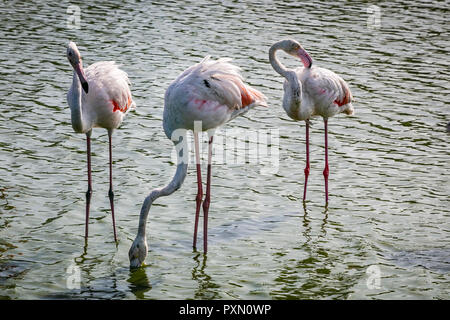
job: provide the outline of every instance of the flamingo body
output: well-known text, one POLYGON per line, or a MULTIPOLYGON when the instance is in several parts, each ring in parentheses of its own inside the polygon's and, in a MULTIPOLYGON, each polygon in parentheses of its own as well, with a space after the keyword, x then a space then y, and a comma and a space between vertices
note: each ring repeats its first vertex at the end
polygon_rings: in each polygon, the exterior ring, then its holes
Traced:
POLYGON ((301 67, 294 70, 295 74, 300 84, 299 89, 301 92, 297 93, 293 93, 291 81, 285 79, 284 86, 283 107, 287 114, 294 120, 307 120, 315 116, 321 116, 325 118, 332 117, 341 112, 351 115, 355 112, 352 105, 352 95, 348 85, 339 75, 327 69, 319 67, 313 66, 310 68, 301 67), (300 95, 301 101, 298 100, 300 95))
POLYGON ((93 128, 98 127, 103 128, 108 130, 109 143, 109 149, 110 189, 108 194, 110 201, 113 222, 114 238, 117 242, 115 226, 112 180, 112 149, 111 142, 113 130, 119 127, 128 111, 135 107, 129 86, 130 84, 127 74, 118 67, 114 61, 103 61, 95 63, 83 70, 81 55, 75 43, 70 41, 67 50, 67 57, 74 70, 72 84, 67 95, 67 99, 71 112, 71 118, 72 126, 75 132, 86 134, 87 141, 88 187, 86 194, 86 214, 85 237, 87 241, 88 235, 88 226, 90 202, 92 193, 91 176, 90 136, 93 128))
POLYGON ((230 63, 230 59, 211 60, 208 55, 199 63, 185 70, 172 82, 166 91, 165 98, 163 120, 163 126, 166 136, 173 141, 179 151, 177 169, 172 181, 163 188, 153 190, 146 198, 141 209, 139 221, 138 233, 129 251, 130 267, 139 267, 145 259, 148 249, 146 238, 146 221, 152 202, 162 196, 168 196, 180 188, 186 176, 187 170, 187 162, 180 160, 187 151, 186 138, 185 134, 186 130, 193 130, 197 163, 197 184, 198 188, 196 200, 196 208, 193 247, 196 247, 199 212, 202 205, 204 214, 203 236, 204 252, 207 253, 207 225, 210 202, 211 172, 211 165, 213 134, 214 129, 222 125, 252 108, 259 105, 266 105, 264 95, 245 84, 239 72, 239 68, 230 63), (199 136, 194 123, 200 121, 202 131, 208 131, 209 136, 208 163, 206 193, 204 200, 201 177, 201 167, 199 161, 199 136), (174 135, 175 131, 180 129, 183 133, 181 140, 178 135, 174 135), (183 148, 178 148, 180 143, 184 144, 183 148))
POLYGON ((67 99, 68 103, 71 108, 77 108, 81 105, 83 119, 78 119, 72 116, 72 124, 75 132, 80 133, 85 133, 96 127, 104 128, 108 130, 112 130, 119 127, 128 111, 136 106, 132 98, 127 74, 119 68, 114 61, 102 61, 95 63, 84 69, 87 83, 89 83, 89 94, 82 90, 79 78, 75 71, 72 84, 67 95, 67 99))
POLYGON ((310 168, 309 155, 309 119, 315 116, 322 116, 324 120, 325 130, 325 167, 323 173, 325 180, 325 185, 326 203, 328 203, 328 178, 329 174, 328 157, 328 141, 327 128, 328 118, 332 117, 339 113, 344 113, 350 115, 354 114, 354 109, 352 105, 352 94, 348 85, 341 77, 330 70, 313 65, 313 60, 300 44, 294 40, 286 39, 288 40, 282 40, 272 45, 269 51, 269 59, 275 71, 285 78, 284 86, 283 107, 289 117, 295 120, 302 120, 306 122, 306 166, 304 171, 305 177, 303 200, 304 202, 306 198, 306 190, 310 168), (276 57, 277 50, 282 50, 291 55, 300 58, 304 66, 293 70, 287 68, 280 63, 276 57))
POLYGON ((224 58, 214 61, 207 56, 199 63, 189 68, 173 81, 166 91, 163 124, 166 135, 170 138, 172 131, 178 128, 194 130, 194 121, 202 121, 202 131, 216 128, 231 120, 240 111, 245 111, 257 105, 265 105, 265 98, 261 93, 244 84, 243 80, 238 67, 231 64, 229 59, 224 58))

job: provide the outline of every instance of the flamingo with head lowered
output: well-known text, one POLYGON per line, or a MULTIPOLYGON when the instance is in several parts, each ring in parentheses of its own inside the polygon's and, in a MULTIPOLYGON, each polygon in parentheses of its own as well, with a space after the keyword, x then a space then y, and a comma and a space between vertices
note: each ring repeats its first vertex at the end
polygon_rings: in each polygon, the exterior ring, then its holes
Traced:
POLYGON ((86 134, 87 144, 88 189, 86 193, 86 207, 85 238, 87 241, 88 235, 88 228, 90 205, 92 193, 91 164, 91 145, 90 140, 92 129, 96 127, 107 129, 109 140, 109 197, 113 223, 114 239, 117 243, 114 213, 114 196, 112 182, 112 151, 111 138, 114 129, 118 128, 127 112, 135 106, 129 86, 130 84, 127 74, 118 68, 114 61, 103 61, 95 63, 83 70, 81 55, 75 43, 71 41, 67 48, 67 57, 74 70, 72 84, 67 95, 67 99, 71 112, 71 118, 72 126, 75 132, 86 134))
POLYGON ((205 198, 203 202, 204 221, 203 226, 203 247, 205 255, 207 251, 207 228, 211 189, 211 164, 214 129, 241 115, 257 105, 266 105, 264 95, 244 83, 238 67, 230 63, 230 59, 221 59, 215 60, 205 57, 201 62, 190 67, 180 74, 171 84, 166 91, 163 118, 163 126, 165 134, 175 145, 177 151, 178 161, 176 172, 171 182, 165 187, 153 190, 145 199, 140 212, 138 231, 137 235, 129 251, 130 267, 135 268, 141 266, 148 252, 146 237, 146 225, 148 213, 153 202, 161 196, 168 196, 180 188, 186 176, 188 152, 186 138, 186 130, 193 130, 197 172, 197 186, 196 209, 194 230, 193 247, 196 248, 199 213, 203 197, 199 149, 199 133, 195 123, 200 123, 201 131, 207 131, 209 136, 208 147, 208 157, 206 191, 205 198))
POLYGON ((325 132, 325 167, 323 171, 325 182, 325 199, 328 204, 328 179, 329 175, 328 156, 328 118, 340 113, 344 113, 351 115, 355 112, 352 103, 352 95, 348 85, 342 78, 333 72, 327 69, 314 66, 312 58, 300 44, 294 40, 287 39, 278 42, 272 45, 269 51, 269 59, 273 69, 285 78, 284 87, 283 107, 289 117, 295 120, 302 120, 306 122, 306 166, 304 170, 305 178, 304 186, 303 201, 306 201, 306 195, 308 176, 310 171, 309 152, 309 122, 311 117, 316 116, 323 116, 325 132), (277 50, 282 50, 291 55, 301 60, 304 66, 293 70, 287 68, 279 62, 276 56, 277 50))

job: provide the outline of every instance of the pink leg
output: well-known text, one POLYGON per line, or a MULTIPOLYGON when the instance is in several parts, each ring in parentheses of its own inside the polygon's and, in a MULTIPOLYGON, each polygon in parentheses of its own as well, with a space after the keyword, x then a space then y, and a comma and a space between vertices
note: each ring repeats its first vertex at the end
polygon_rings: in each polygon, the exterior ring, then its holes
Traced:
POLYGON ((304 188, 303 200, 305 203, 306 199, 306 195, 308 178, 310 170, 310 166, 309 149, 309 120, 304 121, 306 122, 306 166, 304 170, 305 177, 304 188))
POLYGON ((324 118, 325 138, 325 167, 323 173, 325 180, 325 188, 326 204, 328 204, 328 178, 329 174, 328 157, 328 135, 327 130, 328 132, 327 125, 328 120, 325 118, 324 118))
POLYGON ((90 204, 92 193, 92 188, 91 167, 91 143, 90 139, 91 131, 90 131, 86 134, 87 140, 87 160, 88 182, 88 189, 86 193, 86 210, 85 231, 85 239, 87 242, 88 236, 88 228, 89 218, 90 204))
POLYGON ((109 157, 110 161, 109 163, 110 179, 109 184, 110 182, 109 192, 108 194, 110 202, 112 217, 113 228, 114 236, 114 241, 117 242, 116 228, 115 226, 114 205, 114 197, 112 181, 112 131, 108 131, 109 141, 109 157))
POLYGON ((197 185, 198 189, 196 199, 196 205, 195 222, 194 231, 193 246, 194 250, 196 248, 197 240, 198 223, 199 219, 199 214, 202 201, 203 193, 202 188, 201 167, 200 161, 199 146, 199 142, 198 133, 194 131, 194 135, 195 151, 196 156, 197 178, 197 185))
POLYGON ((208 157, 207 178, 207 182, 205 199, 203 203, 204 219, 204 239, 203 237, 204 245, 204 254, 208 253, 207 252, 207 237, 208 219, 208 215, 210 203, 210 199, 211 177, 211 166, 212 150, 213 136, 211 136, 208 143, 208 157))

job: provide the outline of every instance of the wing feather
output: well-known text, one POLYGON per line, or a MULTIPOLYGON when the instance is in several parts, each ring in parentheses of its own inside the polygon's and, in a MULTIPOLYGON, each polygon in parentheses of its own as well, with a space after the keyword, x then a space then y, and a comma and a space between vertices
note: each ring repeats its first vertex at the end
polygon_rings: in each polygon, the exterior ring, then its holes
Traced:
POLYGON ((189 81, 197 90, 199 97, 203 99, 216 101, 227 106, 233 110, 246 107, 253 103, 265 105, 266 98, 263 94, 245 84, 240 73, 240 68, 230 63, 231 59, 227 58, 221 58, 217 60, 213 60, 207 55, 201 62, 188 69, 177 78, 178 81, 189 81))
POLYGON ((312 75, 305 80, 305 88, 312 98, 313 96, 316 103, 326 105, 336 103, 340 107, 352 102, 352 94, 347 84, 340 76, 329 70, 321 68, 314 68, 312 75))
POLYGON ((120 111, 125 113, 136 106, 132 98, 130 87, 130 82, 127 73, 120 69, 114 61, 103 61, 92 64, 85 69, 86 77, 89 83, 90 89, 95 91, 103 95, 105 99, 111 102, 113 106, 113 111, 120 111))

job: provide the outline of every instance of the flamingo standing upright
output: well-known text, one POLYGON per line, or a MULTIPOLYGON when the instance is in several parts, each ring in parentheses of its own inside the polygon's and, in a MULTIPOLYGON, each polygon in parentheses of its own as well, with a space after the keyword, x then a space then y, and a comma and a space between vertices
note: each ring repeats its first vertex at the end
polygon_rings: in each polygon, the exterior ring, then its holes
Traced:
POLYGON ((327 69, 313 66, 313 60, 302 46, 295 40, 288 39, 279 41, 272 45, 269 51, 269 59, 272 66, 276 72, 285 77, 284 88, 283 107, 289 117, 295 120, 304 120, 306 123, 306 166, 304 170, 305 178, 304 186, 303 201, 306 201, 306 195, 308 176, 310 171, 309 152, 309 122, 311 117, 318 115, 323 117, 325 133, 325 167, 323 173, 325 181, 325 195, 326 205, 328 202, 328 179, 329 175, 328 156, 328 118, 342 112, 351 115, 355 112, 352 105, 352 95, 348 85, 342 78, 333 72, 327 69), (287 68, 279 62, 276 56, 276 52, 280 49, 293 56, 300 58, 304 66, 293 70, 287 68))
POLYGON ((67 99, 71 112, 71 118, 72 126, 75 132, 86 134, 87 142, 87 154, 88 188, 86 195, 86 207, 85 238, 87 241, 88 235, 88 228, 90 205, 92 193, 91 164, 91 132, 94 127, 100 127, 108 130, 109 144, 109 191, 108 195, 110 202, 113 225, 114 239, 117 242, 114 213, 114 197, 112 181, 112 146, 111 141, 113 130, 119 127, 124 117, 130 109, 135 107, 129 86, 130 84, 127 74, 118 68, 114 61, 103 61, 95 63, 83 70, 81 55, 75 43, 70 41, 67 50, 67 57, 74 70, 72 84, 67 95, 67 99))
POLYGON ((193 242, 193 247, 196 248, 199 213, 203 197, 199 150, 199 137, 194 122, 200 122, 202 131, 208 131, 208 158, 206 192, 203 204, 204 219, 203 230, 203 247, 205 255, 207 251, 207 228, 211 189, 211 166, 213 135, 215 129, 252 108, 259 105, 266 105, 264 95, 244 83, 238 67, 230 63, 230 59, 225 58, 213 60, 207 56, 199 63, 188 68, 173 81, 166 91, 163 118, 163 126, 166 136, 173 141, 177 150, 178 162, 175 175, 170 183, 166 187, 153 190, 145 199, 140 212, 138 233, 129 251, 130 266, 134 268, 140 266, 145 259, 148 249, 145 230, 148 213, 153 202, 161 196, 168 196, 180 188, 186 176, 187 170, 187 155, 186 130, 193 130, 196 157, 197 183, 196 209, 193 242))

